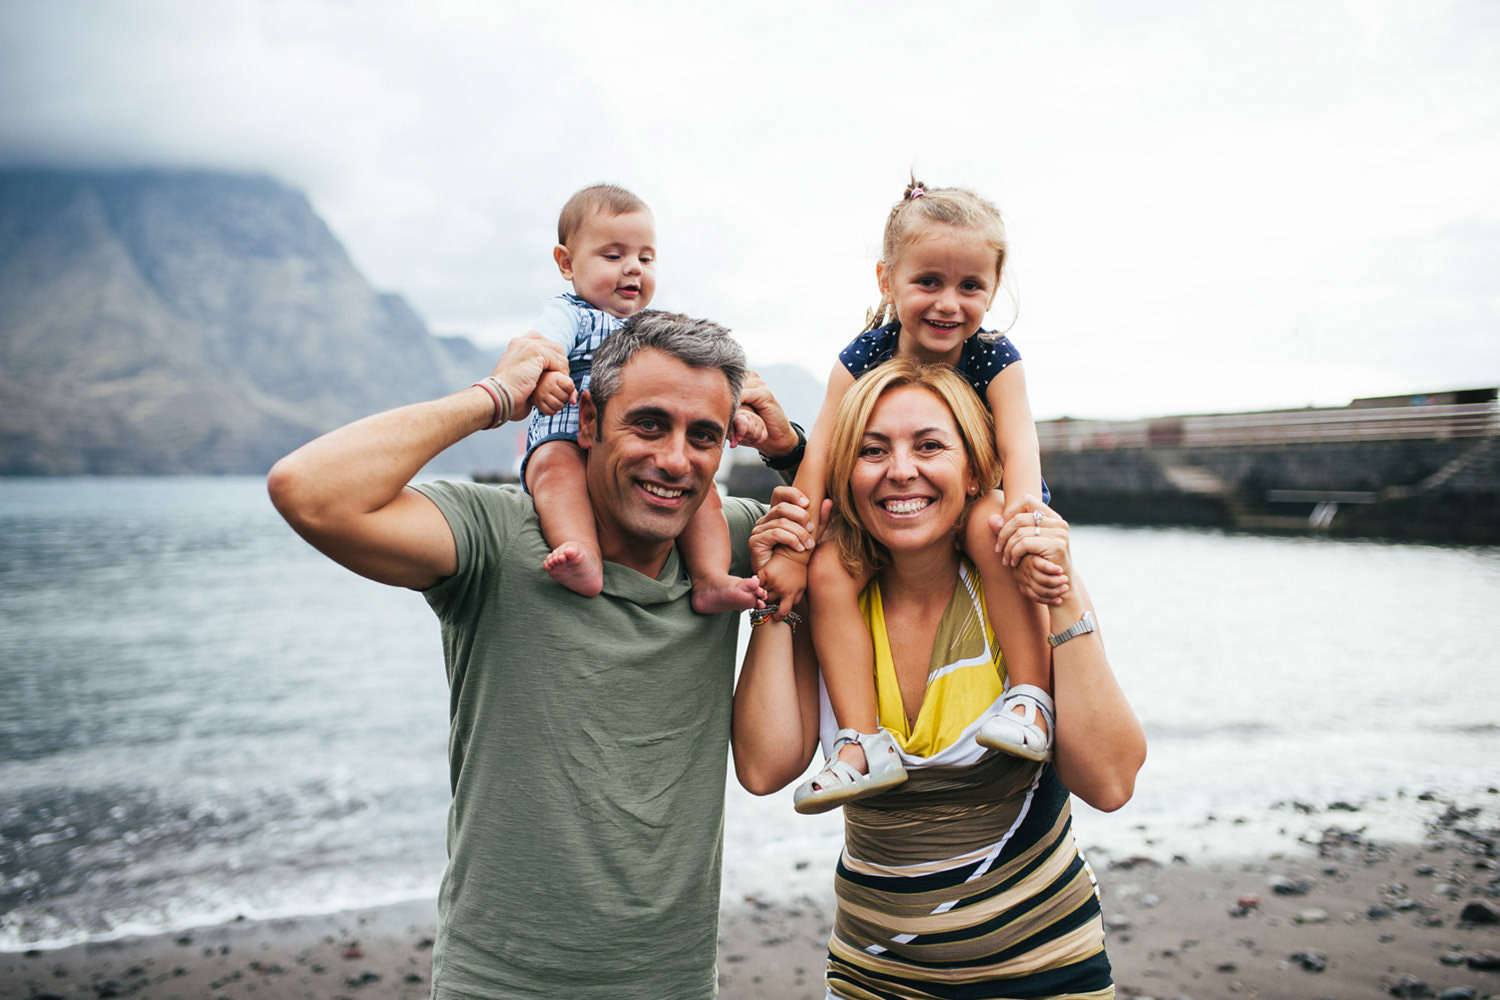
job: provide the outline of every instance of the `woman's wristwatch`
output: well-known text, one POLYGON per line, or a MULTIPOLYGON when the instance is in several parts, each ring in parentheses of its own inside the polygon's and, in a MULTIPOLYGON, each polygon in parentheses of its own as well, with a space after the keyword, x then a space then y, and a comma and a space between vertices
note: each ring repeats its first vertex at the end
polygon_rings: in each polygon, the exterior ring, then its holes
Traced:
POLYGON ((1092 611, 1086 610, 1080 620, 1071 626, 1058 633, 1048 635, 1048 642, 1054 648, 1076 637, 1096 631, 1097 625, 1092 611))

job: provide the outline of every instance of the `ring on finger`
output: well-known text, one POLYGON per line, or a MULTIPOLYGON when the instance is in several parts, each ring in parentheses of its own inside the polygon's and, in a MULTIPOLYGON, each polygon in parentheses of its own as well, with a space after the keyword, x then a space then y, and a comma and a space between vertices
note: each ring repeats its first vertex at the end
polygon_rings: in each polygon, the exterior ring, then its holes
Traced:
POLYGON ((1034 525, 1039 528, 1042 522, 1043 518, 1041 511, 1033 511, 1034 525))

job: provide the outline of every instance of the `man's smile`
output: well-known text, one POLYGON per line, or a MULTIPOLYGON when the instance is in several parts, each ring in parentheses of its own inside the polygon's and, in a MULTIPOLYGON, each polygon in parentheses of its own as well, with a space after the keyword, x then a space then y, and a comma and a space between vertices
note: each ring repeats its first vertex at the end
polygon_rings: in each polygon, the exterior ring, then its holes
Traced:
POLYGON ((653 495, 667 499, 677 499, 689 492, 683 488, 676 488, 663 486, 651 483, 642 483, 642 488, 647 492, 653 495))

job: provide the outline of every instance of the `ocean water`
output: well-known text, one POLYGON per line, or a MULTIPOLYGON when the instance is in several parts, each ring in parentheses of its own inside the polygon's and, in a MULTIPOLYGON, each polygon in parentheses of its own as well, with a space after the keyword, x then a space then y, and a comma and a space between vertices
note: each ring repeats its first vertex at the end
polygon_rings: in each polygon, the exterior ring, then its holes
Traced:
MULTIPOLYGON (((437 625, 420 596, 363 581, 314 553, 274 515, 259 478, 0 480, 0 951, 183 928, 232 919, 319 913, 434 895, 444 861, 447 699, 437 625)), ((1075 823, 1085 848, 1108 854, 1236 854, 1340 822, 1392 837, 1417 836, 1430 809, 1418 795, 1493 805, 1500 780, 1500 549, 1421 546, 1085 526, 1075 529, 1075 555, 1095 600, 1114 667, 1147 729, 1151 754, 1132 803, 1115 815, 1079 808, 1075 823), (1351 803, 1359 812, 1326 812, 1331 803, 1351 803)), ((825 894, 839 841, 839 816, 797 817, 788 791, 756 800, 728 781, 725 899, 825 894)))

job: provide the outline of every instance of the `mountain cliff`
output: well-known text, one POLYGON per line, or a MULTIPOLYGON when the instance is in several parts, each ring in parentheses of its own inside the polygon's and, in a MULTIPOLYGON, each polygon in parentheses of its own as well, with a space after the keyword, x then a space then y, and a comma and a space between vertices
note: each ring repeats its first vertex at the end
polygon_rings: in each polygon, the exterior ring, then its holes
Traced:
MULTIPOLYGON (((380 409, 442 395, 487 372, 495 359, 461 338, 435 338, 401 297, 374 291, 302 195, 266 177, 207 172, 12 170, 0 170, 0 474, 261 473, 283 454, 321 432, 380 409)), ((436 467, 452 472, 509 463, 511 442, 478 438, 447 453, 436 467)))

